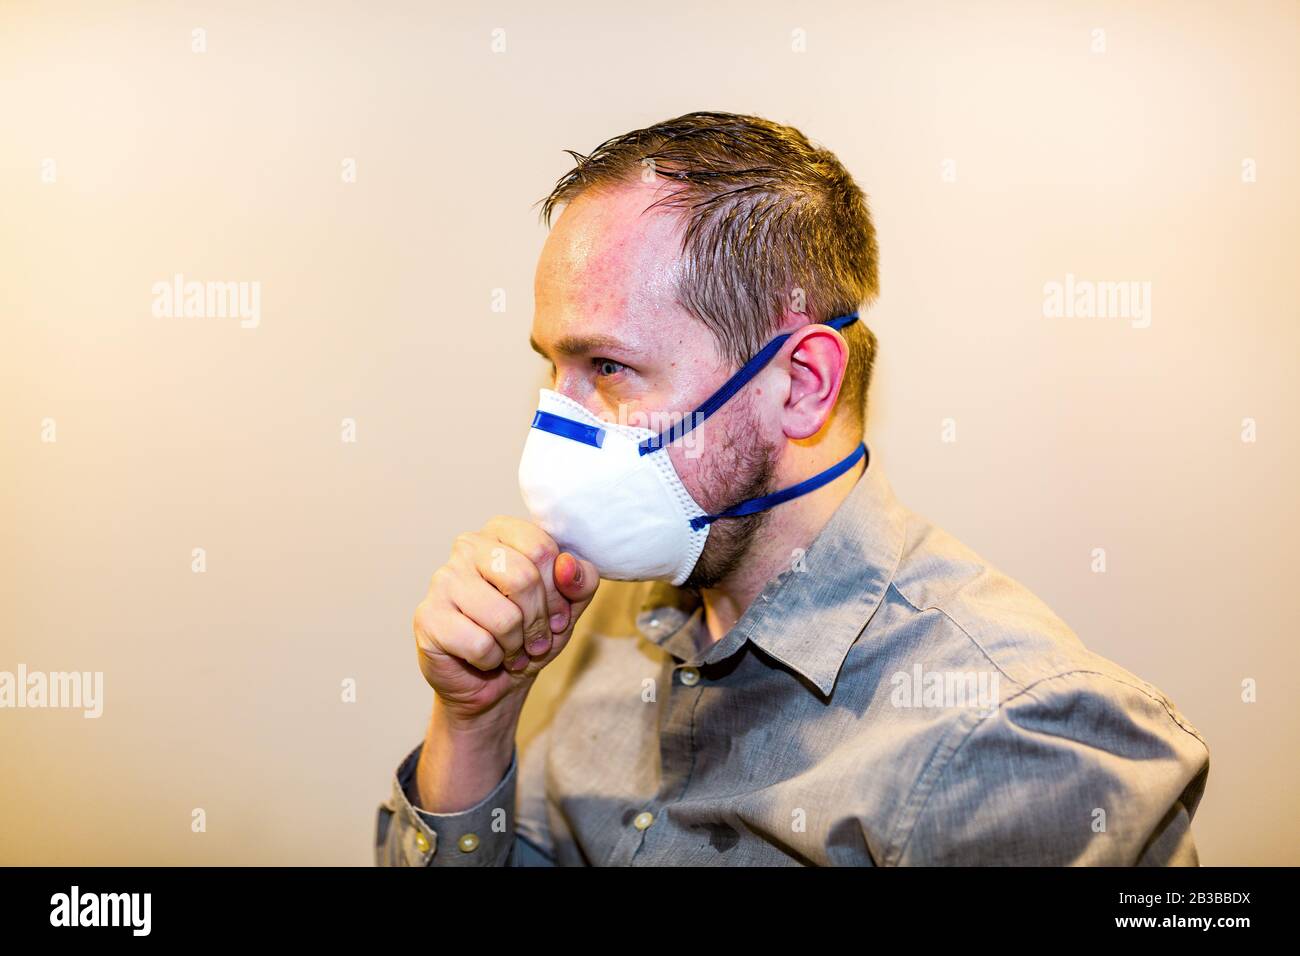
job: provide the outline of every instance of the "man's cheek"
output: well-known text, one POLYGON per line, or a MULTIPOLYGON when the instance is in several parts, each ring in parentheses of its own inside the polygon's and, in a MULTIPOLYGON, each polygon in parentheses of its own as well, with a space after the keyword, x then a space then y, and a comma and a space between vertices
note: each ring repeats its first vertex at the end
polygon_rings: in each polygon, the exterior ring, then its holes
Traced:
POLYGON ((612 406, 612 413, 608 416, 607 420, 618 425, 639 428, 645 428, 649 426, 645 424, 646 417, 643 413, 629 406, 625 403, 619 402, 612 406))
POLYGON ((696 437, 688 447, 687 440, 692 434, 684 436, 668 448, 673 465, 686 489, 701 508, 710 513, 722 510, 733 502, 727 500, 727 480, 718 474, 717 457, 707 453, 708 441, 696 437))
POLYGON ((687 418, 686 426, 690 429, 680 440, 685 459, 692 461, 701 459, 709 428, 704 416, 698 412, 693 412, 687 418))

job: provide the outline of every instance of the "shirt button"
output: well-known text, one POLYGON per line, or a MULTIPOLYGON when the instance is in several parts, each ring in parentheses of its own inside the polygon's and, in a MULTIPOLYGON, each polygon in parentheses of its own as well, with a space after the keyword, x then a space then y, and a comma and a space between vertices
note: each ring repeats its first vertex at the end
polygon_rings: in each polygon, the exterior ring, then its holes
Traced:
POLYGON ((639 830, 645 830, 653 823, 654 815, 647 811, 643 811, 636 816, 633 821, 633 825, 639 830))
POLYGON ((422 853, 427 853, 431 847, 428 839, 423 832, 417 831, 415 838, 415 843, 418 850, 422 853))
POLYGON ((689 666, 680 669, 680 677, 681 683, 685 686, 693 686, 699 682, 700 678, 700 673, 698 669, 689 666))
POLYGON ((471 833, 467 833, 460 837, 458 844, 461 851, 466 853, 473 852, 479 845, 479 839, 476 834, 471 833))

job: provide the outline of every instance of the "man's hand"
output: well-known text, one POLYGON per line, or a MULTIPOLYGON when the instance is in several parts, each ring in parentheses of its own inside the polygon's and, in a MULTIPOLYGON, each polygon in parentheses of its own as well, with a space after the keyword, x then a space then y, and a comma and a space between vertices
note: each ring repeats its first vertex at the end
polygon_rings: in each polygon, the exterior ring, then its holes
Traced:
POLYGON ((434 572, 427 595, 415 611, 414 631, 422 674, 435 691, 447 719, 466 729, 499 716, 508 722, 516 717, 534 677, 565 648, 576 622, 591 601, 600 579, 593 564, 562 551, 551 537, 531 523, 510 517, 495 517, 479 531, 457 536, 448 562, 434 572), (506 715, 493 714, 504 701, 510 705, 506 715))

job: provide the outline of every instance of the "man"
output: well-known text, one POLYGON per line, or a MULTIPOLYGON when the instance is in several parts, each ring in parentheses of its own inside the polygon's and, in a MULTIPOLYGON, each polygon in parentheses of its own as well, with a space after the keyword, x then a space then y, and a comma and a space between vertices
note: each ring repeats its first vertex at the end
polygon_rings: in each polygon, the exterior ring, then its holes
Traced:
POLYGON ((436 696, 424 742, 401 763, 378 819, 376 861, 396 865, 715 865, 1198 864, 1189 825, 1208 778, 1207 743, 1159 690, 1091 651, 1034 595, 900 503, 861 439, 876 341, 856 312, 877 296, 877 244, 865 197, 837 159, 793 129, 751 116, 696 112, 606 141, 559 182, 542 209, 546 220, 564 206, 538 262, 533 345, 553 366, 521 460, 520 483, 532 521, 502 517, 457 538, 414 617, 419 663, 436 696), (577 656, 558 704, 522 754, 514 742, 521 709, 536 676, 573 642, 577 656))

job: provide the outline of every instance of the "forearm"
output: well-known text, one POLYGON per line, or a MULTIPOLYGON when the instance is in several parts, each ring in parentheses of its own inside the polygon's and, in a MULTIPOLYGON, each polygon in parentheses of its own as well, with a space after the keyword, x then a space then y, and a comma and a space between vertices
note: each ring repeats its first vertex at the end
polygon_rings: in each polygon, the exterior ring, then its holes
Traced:
POLYGON ((521 708, 504 701, 491 717, 467 726, 452 719, 435 693, 433 707, 415 774, 411 778, 407 796, 417 808, 436 813, 456 813, 476 805, 497 787, 510 765, 521 708))

